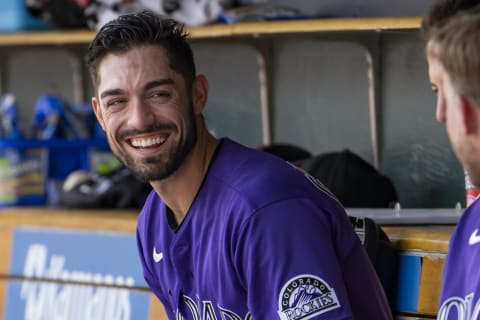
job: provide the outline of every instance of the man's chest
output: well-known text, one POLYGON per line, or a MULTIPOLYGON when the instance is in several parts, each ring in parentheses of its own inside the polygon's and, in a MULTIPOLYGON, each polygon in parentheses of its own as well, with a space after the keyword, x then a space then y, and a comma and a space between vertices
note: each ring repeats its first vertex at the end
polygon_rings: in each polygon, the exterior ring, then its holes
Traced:
POLYGON ((154 270, 164 296, 169 302, 171 310, 180 310, 184 319, 248 319, 247 297, 245 288, 234 265, 231 251, 224 237, 211 234, 209 237, 203 237, 203 241, 199 242, 191 241, 191 238, 179 238, 167 245, 158 243, 154 253, 159 261, 154 264, 154 270))

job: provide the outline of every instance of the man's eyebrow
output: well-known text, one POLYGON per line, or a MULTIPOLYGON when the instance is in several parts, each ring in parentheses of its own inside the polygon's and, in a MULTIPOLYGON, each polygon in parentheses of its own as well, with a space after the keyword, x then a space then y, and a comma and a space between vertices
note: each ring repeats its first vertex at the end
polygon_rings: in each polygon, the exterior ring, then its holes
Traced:
POLYGON ((125 93, 125 91, 120 89, 109 89, 111 90, 106 90, 101 93, 100 96, 101 99, 106 98, 104 97, 110 96, 121 95, 125 93))
POLYGON ((163 78, 165 79, 155 80, 148 83, 144 86, 144 90, 147 91, 153 88, 160 86, 166 85, 170 85, 174 84, 174 80, 170 78, 163 78))
MULTIPOLYGON (((144 86, 144 90, 146 91, 151 89, 157 87, 157 86, 170 85, 174 84, 174 80, 170 78, 164 78, 166 79, 155 80, 148 83, 144 86)), ((110 89, 104 91, 100 94, 100 98, 102 99, 108 96, 122 95, 127 93, 124 90, 120 89, 110 89)))

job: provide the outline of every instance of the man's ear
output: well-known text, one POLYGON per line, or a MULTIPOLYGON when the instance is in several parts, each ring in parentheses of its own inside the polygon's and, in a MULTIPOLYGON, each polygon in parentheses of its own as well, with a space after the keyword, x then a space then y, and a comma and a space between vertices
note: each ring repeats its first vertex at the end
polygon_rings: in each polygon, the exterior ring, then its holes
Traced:
POLYGON ((464 96, 460 96, 460 105, 462 116, 464 126, 466 134, 474 134, 478 133, 479 127, 480 114, 480 110, 476 104, 473 100, 469 98, 464 96))
POLYGON ((203 75, 197 75, 192 85, 192 101, 195 114, 199 114, 203 112, 204 109, 207 102, 208 96, 208 82, 207 78, 203 75))
POLYGON ((92 97, 91 104, 92 102, 92 107, 97 120, 101 127, 104 132, 105 130, 104 122, 103 120, 103 116, 100 109, 100 105, 98 101, 95 97, 92 97))

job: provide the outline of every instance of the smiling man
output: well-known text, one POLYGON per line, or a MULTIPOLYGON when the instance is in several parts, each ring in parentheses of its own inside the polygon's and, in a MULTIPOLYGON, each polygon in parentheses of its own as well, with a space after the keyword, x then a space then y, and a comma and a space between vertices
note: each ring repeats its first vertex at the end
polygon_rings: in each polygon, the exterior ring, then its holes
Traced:
POLYGON ((208 84, 205 76, 196 74, 192 50, 188 44, 183 26, 168 18, 161 18, 148 11, 122 16, 106 24, 98 33, 90 45, 87 60, 96 93, 92 101, 94 112, 108 139, 112 151, 139 179, 149 182, 153 188, 138 218, 137 235, 139 253, 147 283, 162 302, 170 319, 229 319, 233 320, 262 319, 365 319, 393 319, 381 285, 369 259, 350 223, 343 207, 320 183, 297 168, 273 155, 243 146, 227 138, 218 139, 210 134, 202 114, 207 102, 208 84))

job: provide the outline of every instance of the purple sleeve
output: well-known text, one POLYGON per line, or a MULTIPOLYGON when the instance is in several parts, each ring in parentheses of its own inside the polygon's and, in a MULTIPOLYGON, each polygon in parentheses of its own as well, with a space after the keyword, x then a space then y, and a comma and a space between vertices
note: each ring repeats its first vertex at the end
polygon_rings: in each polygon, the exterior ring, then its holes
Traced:
POLYGON ((480 212, 480 203, 477 199, 463 213, 450 238, 447 254, 443 270, 442 281, 441 296, 437 315, 437 319, 441 320, 474 319, 479 319, 480 307, 480 278, 478 275, 480 236, 479 238, 480 223, 478 219, 480 212))
POLYGON ((308 199, 292 199, 271 205, 255 213, 242 228, 235 257, 238 272, 247 289, 248 295, 248 305, 254 319, 299 319, 308 317, 310 319, 391 319, 388 315, 379 310, 379 305, 386 305, 383 290, 378 293, 379 302, 375 291, 381 290, 377 282, 368 283, 362 275, 356 280, 350 276, 350 283, 346 283, 344 274, 362 272, 365 264, 365 270, 371 274, 366 276, 366 280, 370 278, 373 269, 343 210, 329 214, 319 209, 317 205, 308 199), (354 296, 360 292, 364 296, 368 291, 369 299, 354 296), (360 300, 363 305, 361 310, 354 310, 360 300), (377 310, 369 314, 368 309, 377 310), (359 300, 352 304, 353 299, 359 300))

